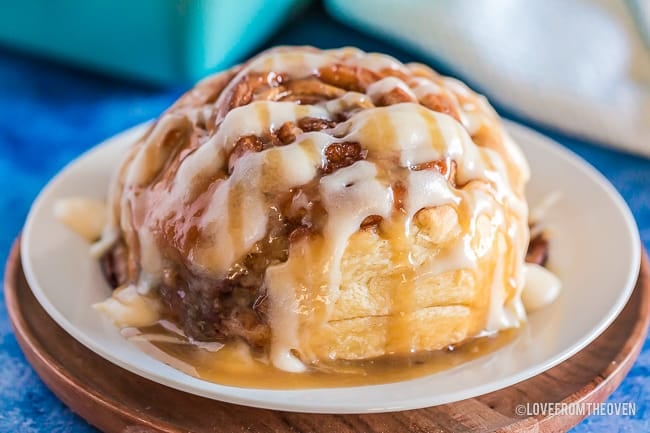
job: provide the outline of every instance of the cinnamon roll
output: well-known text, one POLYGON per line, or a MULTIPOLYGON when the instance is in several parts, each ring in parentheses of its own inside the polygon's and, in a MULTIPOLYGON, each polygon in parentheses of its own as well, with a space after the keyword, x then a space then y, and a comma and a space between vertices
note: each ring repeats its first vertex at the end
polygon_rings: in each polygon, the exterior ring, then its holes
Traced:
POLYGON ((134 316, 149 322, 165 317, 195 341, 244 342, 281 370, 302 371, 323 360, 356 360, 442 349, 493 332, 519 326, 526 314, 521 301, 526 251, 529 243, 528 210, 523 191, 529 176, 528 164, 487 101, 454 79, 443 77, 422 64, 403 64, 390 57, 349 48, 325 51, 304 47, 281 47, 262 53, 242 65, 203 80, 168 109, 130 149, 110 186, 107 225, 95 248, 108 281, 117 289, 110 301, 99 306, 122 325, 133 324, 133 304, 148 311, 134 316))

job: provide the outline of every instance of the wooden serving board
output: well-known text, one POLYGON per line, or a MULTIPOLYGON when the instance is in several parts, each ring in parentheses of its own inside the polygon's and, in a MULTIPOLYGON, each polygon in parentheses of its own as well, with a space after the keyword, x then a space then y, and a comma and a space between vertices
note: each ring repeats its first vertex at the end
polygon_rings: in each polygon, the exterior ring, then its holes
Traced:
POLYGON ((18 341, 28 360, 46 384, 65 404, 91 424, 106 432, 135 433, 166 432, 252 432, 337 433, 355 432, 372 433, 423 432, 564 432, 578 423, 584 416, 545 416, 535 417, 517 416, 516 405, 537 402, 592 403, 604 401, 620 383, 631 367, 644 342, 650 316, 650 265, 644 253, 641 272, 634 293, 619 317, 599 338, 570 359, 540 375, 502 390, 451 404, 416 410, 390 413, 351 415, 304 414, 258 409, 224 403, 184 393, 147 380, 114 365, 87 349, 71 337, 50 318, 34 297, 25 279, 20 260, 19 244, 16 240, 6 266, 5 293, 9 314, 18 341))

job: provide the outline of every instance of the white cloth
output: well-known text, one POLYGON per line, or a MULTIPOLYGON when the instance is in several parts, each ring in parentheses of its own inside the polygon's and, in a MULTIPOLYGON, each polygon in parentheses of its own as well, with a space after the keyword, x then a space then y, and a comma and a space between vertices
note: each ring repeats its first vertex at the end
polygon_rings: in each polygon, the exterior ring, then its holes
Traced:
MULTIPOLYGON (((623 0, 327 0, 327 7, 333 15, 350 24, 405 44, 449 65, 471 83, 486 93, 490 99, 525 116, 563 131, 624 150, 650 156, 650 52, 634 22, 634 14, 623 0)), ((645 5, 646 19, 650 20, 650 0, 638 0, 637 19, 642 20, 645 5)))

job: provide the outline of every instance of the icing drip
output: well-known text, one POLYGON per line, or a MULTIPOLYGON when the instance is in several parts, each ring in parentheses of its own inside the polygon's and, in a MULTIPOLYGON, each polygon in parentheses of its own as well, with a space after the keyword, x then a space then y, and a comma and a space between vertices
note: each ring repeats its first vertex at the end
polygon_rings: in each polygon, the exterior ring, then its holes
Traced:
POLYGON ((560 294, 562 284, 558 277, 543 267, 536 264, 529 263, 525 265, 525 283, 522 294, 521 299, 527 312, 532 312, 551 304, 560 294))

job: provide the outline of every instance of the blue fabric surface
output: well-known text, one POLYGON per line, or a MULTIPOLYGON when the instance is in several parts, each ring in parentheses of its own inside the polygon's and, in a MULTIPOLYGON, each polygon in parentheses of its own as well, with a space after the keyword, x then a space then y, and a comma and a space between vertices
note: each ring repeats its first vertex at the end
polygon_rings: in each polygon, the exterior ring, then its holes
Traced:
MULTIPOLYGON (((83 151, 104 139, 128 127, 156 116, 179 95, 182 89, 158 89, 90 74, 0 49, 0 185, 4 186, 0 198, 0 260, 4 263, 13 240, 20 230, 32 201, 38 192, 57 171, 83 151)), ((0 432, 91 432, 95 430, 71 412, 51 394, 26 362, 11 331, 4 300, 0 297, 0 432)), ((629 204, 636 218, 645 247, 650 249, 650 161, 610 151, 536 127, 589 161, 615 185, 629 204)), ((308 44, 324 47, 354 45, 366 50, 387 52, 404 61, 427 61, 359 33, 334 22, 316 7, 280 31, 268 44, 308 44)), ((573 430, 577 433, 596 431, 650 432, 650 344, 647 340, 642 354, 620 388, 611 396, 611 401, 637 403, 636 416, 619 418, 608 416, 590 417, 573 430)), ((506 117, 517 118, 513 114, 501 111, 506 117)))

